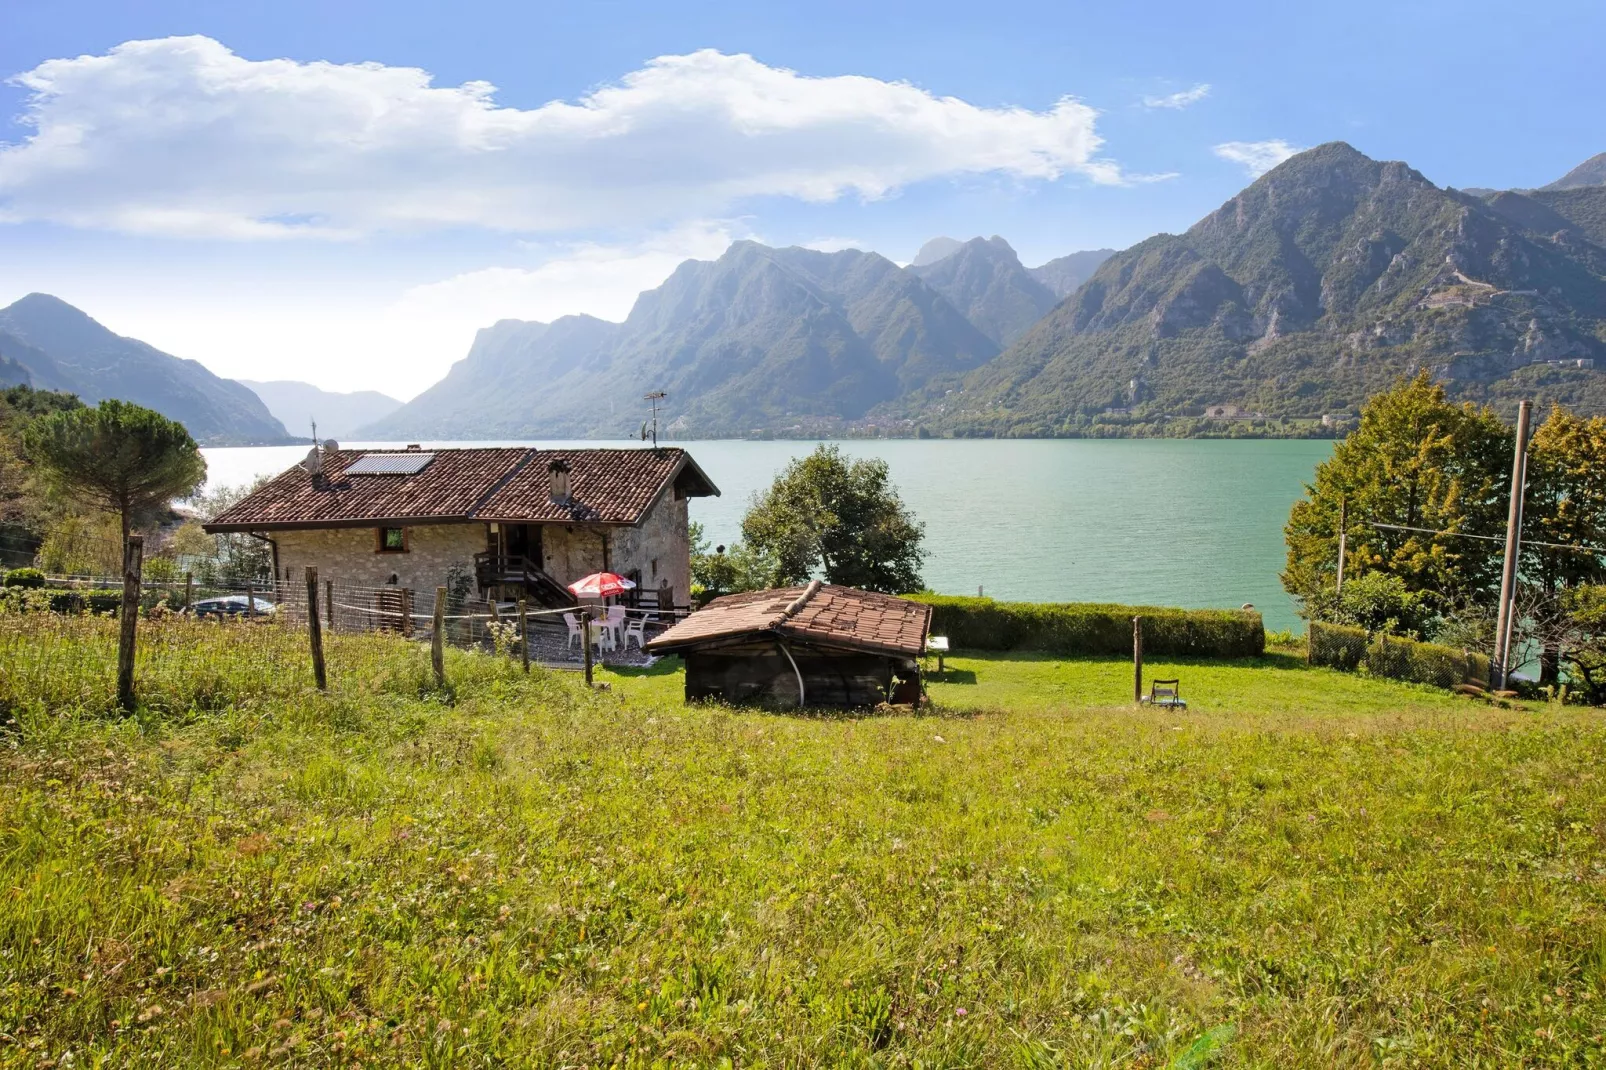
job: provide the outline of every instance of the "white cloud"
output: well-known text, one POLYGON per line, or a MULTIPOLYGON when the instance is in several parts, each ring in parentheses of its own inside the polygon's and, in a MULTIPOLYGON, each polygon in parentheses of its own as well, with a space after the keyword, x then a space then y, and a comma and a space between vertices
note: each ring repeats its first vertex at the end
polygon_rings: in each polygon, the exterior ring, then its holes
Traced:
POLYGON ((548 321, 569 314, 586 314, 615 321, 624 320, 639 293, 659 286, 686 259, 710 260, 719 257, 737 236, 730 224, 704 222, 685 225, 629 244, 576 243, 560 248, 552 258, 534 268, 494 267, 472 271, 407 290, 390 312, 403 320, 445 318, 481 327, 504 317, 548 321))
MULTIPOLYGON (((141 339, 177 356, 198 358, 219 375, 252 379, 297 379, 335 390, 376 389, 406 400, 438 380, 466 354, 477 330, 507 317, 548 321, 573 312, 623 320, 640 291, 657 287, 686 259, 713 259, 723 253, 733 239, 751 236, 740 223, 715 222, 689 224, 629 242, 552 244, 527 266, 496 266, 398 290, 370 284, 358 294, 332 285, 327 277, 278 281, 270 292, 198 282, 191 287, 107 280, 96 286, 61 290, 113 330, 141 339)), ((19 281, 17 295, 29 287, 19 281)))
POLYGON ((1181 110, 1206 98, 1212 89, 1208 83, 1200 83, 1188 89, 1161 96, 1145 96, 1142 101, 1143 106, 1150 109, 1164 109, 1181 110))
POLYGON ((1294 155, 1305 150, 1280 138, 1255 142, 1236 141, 1219 144, 1213 147, 1214 154, 1222 159, 1242 165, 1252 178, 1258 177, 1294 155))
POLYGON ((31 219, 144 234, 252 239, 295 236, 346 237, 378 230, 462 226, 549 233, 725 214, 744 197, 784 196, 822 203, 853 194, 870 200, 932 178, 994 173, 1027 180, 1054 180, 1072 173, 1106 185, 1124 181, 1116 163, 1100 158, 1095 110, 1068 96, 1046 110, 982 107, 905 84, 852 75, 813 77, 712 50, 659 58, 580 98, 526 109, 499 105, 487 82, 435 87, 425 70, 381 65, 244 59, 211 38, 195 36, 128 42, 100 55, 46 61, 12 80, 31 92, 22 120, 33 128, 26 140, 0 146, 0 219, 31 219))
POLYGON ((814 239, 800 243, 803 248, 829 253, 837 252, 850 249, 859 250, 869 250, 869 244, 854 238, 828 236, 814 239))

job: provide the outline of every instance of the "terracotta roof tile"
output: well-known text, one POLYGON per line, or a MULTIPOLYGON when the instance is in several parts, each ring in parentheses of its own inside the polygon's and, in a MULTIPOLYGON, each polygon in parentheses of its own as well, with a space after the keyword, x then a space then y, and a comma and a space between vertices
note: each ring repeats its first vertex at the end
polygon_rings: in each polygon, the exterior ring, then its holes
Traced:
POLYGON ((649 651, 666 652, 755 633, 769 633, 784 638, 914 657, 923 652, 931 614, 930 606, 897 597, 843 586, 822 584, 744 593, 718 598, 647 644, 649 651), (802 598, 804 603, 789 616, 786 610, 802 598))
POLYGON ((413 475, 347 475, 345 471, 364 455, 399 451, 334 451, 325 455, 326 483, 316 486, 311 475, 299 466, 292 467, 205 525, 208 531, 262 530, 370 525, 387 521, 449 523, 470 521, 636 523, 673 479, 690 495, 719 493, 685 452, 678 449, 579 449, 550 451, 525 448, 435 449, 432 462, 413 475), (561 458, 570 465, 571 497, 566 504, 550 499, 548 464, 561 458))

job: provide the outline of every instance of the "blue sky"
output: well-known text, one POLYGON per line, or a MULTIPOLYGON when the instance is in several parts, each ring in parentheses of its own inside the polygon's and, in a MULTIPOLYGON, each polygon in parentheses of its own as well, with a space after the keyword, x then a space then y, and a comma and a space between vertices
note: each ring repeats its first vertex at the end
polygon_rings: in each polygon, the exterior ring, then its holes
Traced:
POLYGON ((1342 138, 1373 157, 1404 159, 1441 185, 1515 187, 1544 184, 1606 146, 1605 4, 1574 2, 1513 7, 1486 3, 806 4, 210 3, 6 0, 0 10, 0 152, 0 305, 34 289, 58 294, 115 328, 236 377, 305 379, 336 390, 372 387, 409 397, 462 356, 478 324, 583 311, 617 318, 682 257, 713 257, 730 239, 869 248, 903 262, 930 235, 1004 235, 1030 265, 1076 249, 1127 245, 1158 231, 1184 229, 1289 150, 1342 138))

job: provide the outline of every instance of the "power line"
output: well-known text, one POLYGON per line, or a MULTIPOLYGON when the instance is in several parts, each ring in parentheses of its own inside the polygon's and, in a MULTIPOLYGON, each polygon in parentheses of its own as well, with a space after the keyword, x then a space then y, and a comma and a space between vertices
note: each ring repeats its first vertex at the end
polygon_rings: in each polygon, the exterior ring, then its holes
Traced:
MULTIPOLYGON (((1375 528, 1475 539, 1498 542, 1505 542, 1503 537, 1483 535, 1375 522, 1367 522, 1375 528)), ((1523 544, 1598 555, 1606 555, 1606 549, 1572 544, 1559 544, 1524 538, 1523 544)))

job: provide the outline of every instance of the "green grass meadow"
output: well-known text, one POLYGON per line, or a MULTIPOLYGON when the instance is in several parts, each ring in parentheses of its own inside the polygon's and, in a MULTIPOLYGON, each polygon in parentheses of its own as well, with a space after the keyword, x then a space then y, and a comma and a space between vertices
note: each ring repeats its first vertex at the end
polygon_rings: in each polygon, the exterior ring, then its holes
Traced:
POLYGON ((577 677, 449 650, 450 695, 433 692, 426 648, 385 637, 332 636, 329 695, 314 692, 295 637, 270 628, 154 622, 140 680, 151 701, 132 717, 109 714, 111 622, 0 620, 0 1067, 385 1066, 1077 1067, 1584 1066, 1606 1063, 1606 729, 1598 711, 1537 705, 1502 708, 1418 687, 1305 668, 1290 654, 1234 663, 1152 664, 1151 674, 1181 676, 1189 711, 1134 710, 1128 662, 995 656, 953 658, 925 714, 795 715, 683 706, 673 661, 586 692, 577 677))

